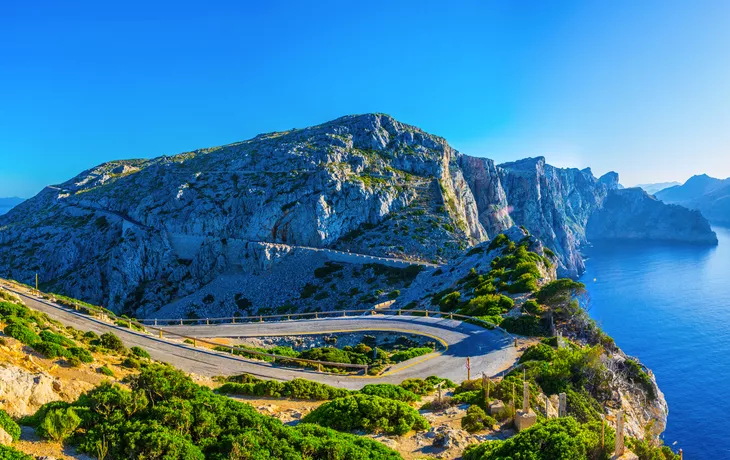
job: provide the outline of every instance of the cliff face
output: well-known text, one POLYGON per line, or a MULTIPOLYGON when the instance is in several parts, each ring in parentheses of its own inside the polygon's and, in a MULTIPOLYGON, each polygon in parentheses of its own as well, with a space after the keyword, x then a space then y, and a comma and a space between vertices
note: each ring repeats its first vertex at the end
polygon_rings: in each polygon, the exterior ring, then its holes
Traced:
POLYGON ((601 208, 592 215, 587 224, 586 233, 589 240, 618 239, 630 240, 643 239, 658 241, 677 241, 704 244, 718 244, 717 237, 699 211, 695 211, 676 205, 666 205, 641 189, 633 189, 615 190, 609 193, 601 208))
POLYGON ((543 156, 500 165, 500 175, 511 210, 511 216, 516 223, 524 226, 557 254, 560 261, 561 274, 567 276, 577 276, 584 271, 584 264, 578 248, 586 242, 585 227, 589 218, 601 205, 608 191, 618 188, 618 176, 612 172, 599 179, 595 178, 589 169, 582 170, 572 169, 559 169, 546 164, 543 156))

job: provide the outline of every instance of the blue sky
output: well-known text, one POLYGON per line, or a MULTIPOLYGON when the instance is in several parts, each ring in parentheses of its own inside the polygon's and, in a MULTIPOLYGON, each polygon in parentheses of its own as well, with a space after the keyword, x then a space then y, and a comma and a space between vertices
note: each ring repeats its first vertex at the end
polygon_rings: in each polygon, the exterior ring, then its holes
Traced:
POLYGON ((384 112, 443 137, 462 152, 506 161, 540 154, 558 166, 592 167, 596 174, 618 170, 624 184, 685 179, 696 173, 730 177, 730 1, 512 0, 449 2, 422 1, 314 2, 104 2, 8 1, 0 2, 0 196, 32 196, 45 185, 64 181, 85 169, 107 160, 158 156, 247 139, 259 133, 312 125, 351 113, 384 112))

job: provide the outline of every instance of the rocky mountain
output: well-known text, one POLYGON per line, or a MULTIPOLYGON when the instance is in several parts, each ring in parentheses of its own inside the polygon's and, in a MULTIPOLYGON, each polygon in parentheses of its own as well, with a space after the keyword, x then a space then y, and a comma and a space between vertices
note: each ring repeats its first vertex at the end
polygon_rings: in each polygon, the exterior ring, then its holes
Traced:
MULTIPOLYGON (((203 286, 218 286, 245 306, 253 291, 270 307, 286 305, 312 294, 313 271, 329 262, 398 267, 444 263, 515 224, 524 227, 556 254, 559 273, 574 276, 584 271, 579 249, 587 241, 585 229, 589 219, 619 182, 615 172, 596 179, 590 170, 552 168, 542 157, 499 165, 488 159, 467 156, 455 150, 443 139, 379 113, 345 117, 310 128, 264 134, 243 142, 152 159, 114 161, 97 166, 64 183, 47 188, 0 219, 0 276, 31 282, 38 271, 44 288, 84 299, 116 309, 146 315, 175 300, 198 295, 195 301, 212 307, 228 302, 200 294, 203 286), (276 271, 277 279, 266 278, 276 271)), ((386 278, 378 292, 397 288, 389 281, 398 280, 390 271, 371 268, 354 271, 376 285, 386 278)), ((331 302, 325 308, 335 308, 356 294, 330 294, 338 283, 330 283, 312 296, 313 302, 331 302)), ((325 274, 318 281, 333 279, 325 274)))
POLYGON ((709 224, 700 212, 677 205, 666 205, 639 187, 627 189, 611 191, 606 198, 602 207, 592 214, 586 226, 586 235, 589 240, 639 240, 649 239, 657 241, 685 242, 703 244, 718 244, 717 236, 711 229, 709 224))
POLYGON ((723 225, 730 225, 730 178, 722 180, 705 175, 692 176, 685 184, 669 188, 657 193, 655 197, 667 203, 676 204, 700 211, 709 221, 723 225))
POLYGON ((665 189, 676 186, 680 185, 682 184, 675 181, 671 182, 667 182, 644 184, 639 184, 635 186, 644 190, 648 193, 653 195, 665 189))
POLYGON ((14 207, 23 202, 24 199, 16 197, 10 197, 8 198, 0 198, 0 215, 6 214, 8 212, 14 207))

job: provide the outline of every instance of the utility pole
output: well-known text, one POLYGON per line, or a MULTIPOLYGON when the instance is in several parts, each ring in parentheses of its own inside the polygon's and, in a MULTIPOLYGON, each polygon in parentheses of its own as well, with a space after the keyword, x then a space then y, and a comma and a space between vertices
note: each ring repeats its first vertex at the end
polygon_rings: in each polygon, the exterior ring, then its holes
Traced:
POLYGON ((40 292, 38 288, 38 274, 36 271, 35 278, 35 283, 36 293, 39 297, 40 296, 40 292))
POLYGON ((471 380, 470 375, 471 366, 470 363, 470 357, 467 357, 466 360, 467 378, 467 380, 471 380))

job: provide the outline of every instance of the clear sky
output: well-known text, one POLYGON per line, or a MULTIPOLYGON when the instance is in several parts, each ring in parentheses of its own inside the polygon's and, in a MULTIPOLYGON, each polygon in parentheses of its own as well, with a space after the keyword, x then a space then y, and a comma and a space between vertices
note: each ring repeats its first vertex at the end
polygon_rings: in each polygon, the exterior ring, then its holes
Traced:
POLYGON ((625 185, 683 179, 698 173, 730 177, 730 0, 543 0, 415 1, 215 2, 59 1, 8 0, 0 2, 0 196, 34 196, 45 184, 59 183, 100 162, 123 158, 152 157, 243 140, 262 132, 309 126, 351 113, 383 112, 444 137, 463 153, 490 157, 500 162, 541 154, 557 166, 592 167, 596 174, 618 170, 625 185))

